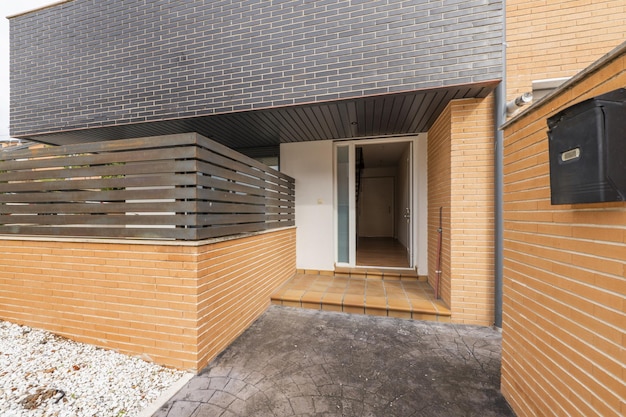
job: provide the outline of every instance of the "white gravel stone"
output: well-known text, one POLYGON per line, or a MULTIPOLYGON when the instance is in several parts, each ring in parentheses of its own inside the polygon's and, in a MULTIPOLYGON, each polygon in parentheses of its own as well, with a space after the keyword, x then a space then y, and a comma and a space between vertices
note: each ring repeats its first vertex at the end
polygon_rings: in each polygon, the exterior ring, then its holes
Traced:
POLYGON ((0 320, 0 416, 5 417, 127 417, 136 416, 176 382, 185 376, 184 372, 160 366, 115 352, 76 342, 60 337, 48 332, 27 327, 0 320))

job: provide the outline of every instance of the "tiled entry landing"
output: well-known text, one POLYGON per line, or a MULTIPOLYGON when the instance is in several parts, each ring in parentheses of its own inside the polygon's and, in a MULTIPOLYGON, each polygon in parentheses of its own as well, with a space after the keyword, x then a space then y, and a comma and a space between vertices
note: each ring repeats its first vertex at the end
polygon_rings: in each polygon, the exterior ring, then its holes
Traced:
POLYGON ((380 277, 367 279, 362 276, 353 276, 349 274, 331 275, 299 272, 271 296, 272 304, 321 310, 402 318, 446 322, 450 321, 451 312, 441 300, 435 300, 432 288, 424 281, 420 281, 415 278, 409 279, 394 277, 381 279, 380 277))

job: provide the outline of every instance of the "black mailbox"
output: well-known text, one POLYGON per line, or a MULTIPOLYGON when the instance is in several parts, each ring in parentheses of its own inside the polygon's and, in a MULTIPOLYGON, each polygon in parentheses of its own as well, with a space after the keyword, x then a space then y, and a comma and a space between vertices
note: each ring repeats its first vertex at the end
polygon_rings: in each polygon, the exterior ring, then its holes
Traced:
POLYGON ((626 201, 626 89, 621 88, 571 106, 548 119, 551 201, 553 205, 621 201, 626 201))

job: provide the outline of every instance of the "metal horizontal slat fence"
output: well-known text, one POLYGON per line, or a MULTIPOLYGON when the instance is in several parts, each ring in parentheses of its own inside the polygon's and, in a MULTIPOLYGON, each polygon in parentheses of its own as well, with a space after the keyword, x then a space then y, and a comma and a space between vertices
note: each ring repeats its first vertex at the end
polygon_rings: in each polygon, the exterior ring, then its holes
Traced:
POLYGON ((79 237, 199 240, 295 225, 295 191, 293 179, 229 148, 194 133, 51 147, 0 153, 0 234, 79 237))

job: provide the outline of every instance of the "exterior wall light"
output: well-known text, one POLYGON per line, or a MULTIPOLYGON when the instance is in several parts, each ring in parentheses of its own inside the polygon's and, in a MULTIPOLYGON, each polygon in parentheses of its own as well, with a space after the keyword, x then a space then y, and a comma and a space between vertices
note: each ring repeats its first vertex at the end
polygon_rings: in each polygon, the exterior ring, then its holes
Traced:
POLYGON ((506 106, 507 116, 511 116, 517 112, 520 108, 527 105, 531 103, 533 99, 533 94, 530 92, 526 92, 513 100, 509 101, 506 106))

